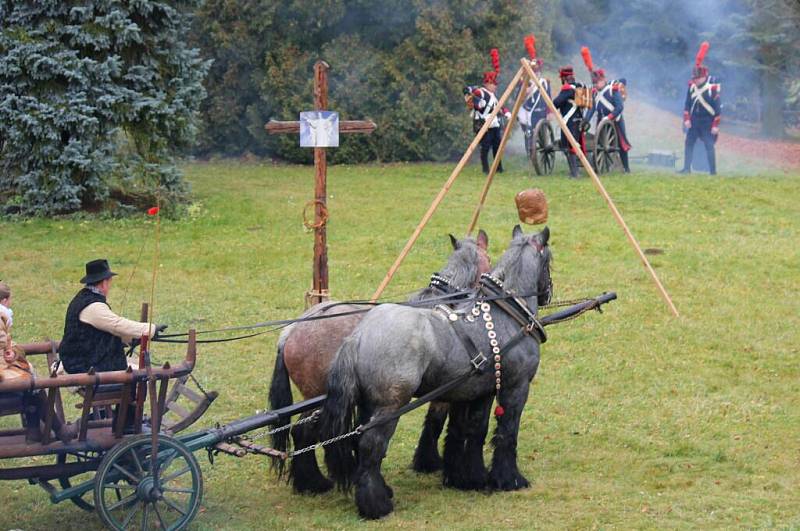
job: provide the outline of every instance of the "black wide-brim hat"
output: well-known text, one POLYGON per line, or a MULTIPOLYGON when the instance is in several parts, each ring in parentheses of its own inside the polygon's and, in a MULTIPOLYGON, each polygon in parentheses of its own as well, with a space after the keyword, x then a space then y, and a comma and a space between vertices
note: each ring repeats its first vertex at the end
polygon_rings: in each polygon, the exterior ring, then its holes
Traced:
POLYGON ((89 285, 94 284, 111 277, 117 275, 117 274, 111 271, 107 259, 98 259, 86 263, 86 274, 80 281, 81 283, 89 285))

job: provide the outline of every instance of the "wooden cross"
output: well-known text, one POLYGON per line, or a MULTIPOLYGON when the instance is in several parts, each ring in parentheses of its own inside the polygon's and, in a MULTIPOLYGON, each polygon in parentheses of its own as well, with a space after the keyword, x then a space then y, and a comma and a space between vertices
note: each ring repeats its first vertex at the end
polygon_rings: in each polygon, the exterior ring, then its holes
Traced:
MULTIPOLYGON (((315 180, 315 198, 313 202, 315 207, 315 217, 313 225, 315 235, 314 242, 313 275, 312 291, 308 293, 306 303, 313 305, 328 299, 328 275, 327 256, 326 223, 328 216, 326 205, 327 188, 327 171, 326 148, 314 147, 315 180)), ((320 60, 314 64, 314 95, 315 109, 319 111, 327 110, 328 98, 328 85, 327 72, 330 67, 326 62, 320 60)), ((339 133, 363 133, 368 134, 376 130, 376 124, 371 121, 339 121, 339 133)), ((278 121, 270 120, 265 127, 268 134, 284 134, 288 133, 299 134, 300 130, 300 121, 278 121)))

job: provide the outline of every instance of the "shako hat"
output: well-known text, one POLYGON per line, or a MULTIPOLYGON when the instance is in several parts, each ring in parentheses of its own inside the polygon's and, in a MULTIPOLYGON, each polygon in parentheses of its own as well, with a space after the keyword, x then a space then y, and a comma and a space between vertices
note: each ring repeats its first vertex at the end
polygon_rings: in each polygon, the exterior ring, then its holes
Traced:
POLYGON ((593 63, 591 53, 588 47, 585 46, 581 48, 581 54, 584 62, 591 76, 592 82, 595 83, 601 79, 605 79, 605 73, 603 69, 595 69, 593 63))
POLYGON ((537 54, 535 46, 535 36, 532 34, 524 37, 524 45, 526 49, 530 59, 532 65, 535 70, 540 70, 543 65, 543 60, 537 57, 537 54))
POLYGON ((88 285, 94 284, 111 277, 117 275, 117 273, 111 272, 107 259, 96 259, 85 264, 86 274, 80 281, 82 283, 88 285))
POLYGON ((709 49, 710 45, 706 40, 701 44, 695 59, 695 65, 692 72, 692 77, 695 78, 704 77, 708 75, 708 69, 703 63, 705 57, 709 49))
POLYGON ((499 52, 497 48, 491 48, 490 53, 493 70, 491 71, 484 72, 483 77, 483 83, 486 84, 490 83, 497 84, 497 79, 499 76, 500 71, 500 67, 499 52))

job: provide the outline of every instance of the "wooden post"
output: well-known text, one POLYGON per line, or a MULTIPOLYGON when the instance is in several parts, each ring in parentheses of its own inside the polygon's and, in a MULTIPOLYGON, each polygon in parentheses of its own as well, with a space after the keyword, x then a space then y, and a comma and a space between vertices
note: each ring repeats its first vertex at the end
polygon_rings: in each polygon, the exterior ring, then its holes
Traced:
POLYGON ((565 136, 576 153, 587 173, 598 191, 605 200, 615 219, 621 227, 648 272, 656 285, 660 294, 674 315, 678 317, 679 313, 655 272, 626 223, 589 162, 579 144, 569 130, 566 123, 560 113, 555 107, 552 100, 543 88, 538 78, 531 67, 529 61, 523 58, 521 63, 527 74, 536 84, 544 100, 556 118, 565 136))
POLYGON ((425 214, 398 257, 371 298, 373 302, 379 298, 404 260, 428 222, 449 190, 483 137, 494 119, 523 75, 523 69, 520 68, 499 100, 494 110, 487 118, 483 126, 479 131, 456 166, 425 214))
POLYGON ((494 176, 504 153, 505 146, 510 138, 513 125, 517 118, 520 109, 526 97, 526 89, 528 81, 528 76, 525 72, 521 81, 520 91, 517 97, 498 149, 489 172, 471 221, 467 231, 468 237, 475 230, 476 226, 494 176))
MULTIPOLYGON (((315 147, 314 152, 315 174, 315 197, 314 248, 312 291, 308 303, 312 305, 328 300, 329 291, 327 257, 327 245, 326 222, 323 218, 325 212, 327 193, 326 180, 327 164, 325 148, 315 147)), ((330 67, 326 62, 320 60, 314 64, 314 97, 316 110, 327 110, 328 100, 328 83, 327 72, 330 67)))

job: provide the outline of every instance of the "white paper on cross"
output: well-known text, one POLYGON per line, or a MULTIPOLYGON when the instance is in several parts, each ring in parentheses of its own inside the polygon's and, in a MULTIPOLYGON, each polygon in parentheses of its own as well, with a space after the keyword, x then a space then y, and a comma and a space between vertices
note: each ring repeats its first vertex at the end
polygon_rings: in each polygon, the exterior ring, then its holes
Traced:
POLYGON ((309 111, 300 113, 300 147, 339 147, 339 113, 330 111, 309 111))

